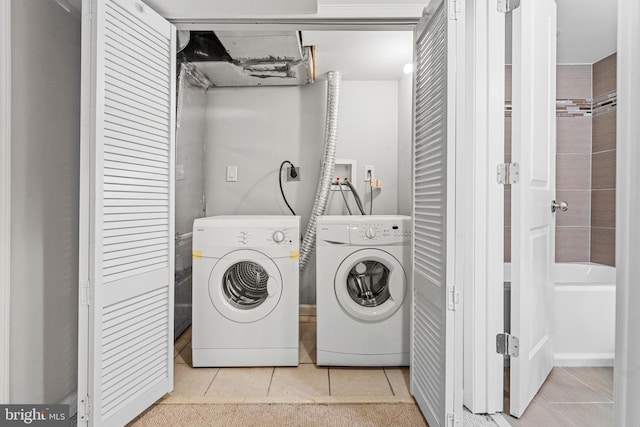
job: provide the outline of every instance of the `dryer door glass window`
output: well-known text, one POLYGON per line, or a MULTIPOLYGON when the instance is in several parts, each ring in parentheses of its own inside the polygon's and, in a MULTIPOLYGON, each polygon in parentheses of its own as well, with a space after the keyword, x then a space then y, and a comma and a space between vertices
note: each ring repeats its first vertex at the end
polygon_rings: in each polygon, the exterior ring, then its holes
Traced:
POLYGON ((347 279, 347 290, 352 300, 364 307, 375 307, 381 305, 390 297, 389 284, 390 271, 382 262, 367 260, 358 263, 349 271, 347 279))
POLYGON ((244 310, 248 310, 256 307, 263 303, 268 296, 268 285, 269 276, 265 269, 257 263, 250 261, 242 261, 232 264, 226 271, 223 276, 223 288, 224 294, 228 302, 235 307, 244 310))

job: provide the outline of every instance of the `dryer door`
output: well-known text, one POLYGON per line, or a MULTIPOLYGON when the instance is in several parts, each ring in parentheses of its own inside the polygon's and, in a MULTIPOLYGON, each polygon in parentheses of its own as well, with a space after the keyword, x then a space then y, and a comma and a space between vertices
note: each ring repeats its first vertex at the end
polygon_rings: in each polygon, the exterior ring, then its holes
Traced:
POLYGON ((279 270, 271 258, 260 252, 253 250, 237 250, 224 255, 214 266, 209 277, 209 295, 212 303, 219 313, 230 320, 242 323, 248 323, 257 321, 265 317, 274 310, 280 300, 282 293, 282 278, 279 270))
POLYGON ((371 322, 381 321, 393 315, 401 306, 405 298, 407 286, 407 282, 404 270, 401 263, 392 255, 382 250, 376 249, 363 249, 352 253, 341 263, 336 273, 334 284, 336 297, 343 310, 356 319, 371 322))

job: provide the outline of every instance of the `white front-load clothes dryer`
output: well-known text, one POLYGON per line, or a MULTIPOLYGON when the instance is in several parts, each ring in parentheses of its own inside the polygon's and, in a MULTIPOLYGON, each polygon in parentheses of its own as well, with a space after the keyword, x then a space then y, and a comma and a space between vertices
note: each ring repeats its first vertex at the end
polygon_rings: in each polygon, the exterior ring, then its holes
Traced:
POLYGON ((411 307, 407 273, 410 263, 411 217, 406 216, 322 216, 317 219, 316 268, 317 339, 317 365, 364 366, 409 366, 410 311, 411 307))
POLYGON ((298 267, 300 218, 291 216, 214 216, 195 220, 193 231, 193 290, 192 355, 194 367, 253 366, 297 366, 299 359, 298 317, 299 309, 299 272, 298 267))

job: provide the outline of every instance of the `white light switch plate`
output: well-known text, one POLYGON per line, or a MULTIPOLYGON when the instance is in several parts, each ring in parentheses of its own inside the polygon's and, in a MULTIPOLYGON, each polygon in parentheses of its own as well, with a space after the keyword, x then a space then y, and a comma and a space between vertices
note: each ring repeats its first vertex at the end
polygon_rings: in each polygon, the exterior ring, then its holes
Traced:
POLYGON ((237 171, 238 167, 229 165, 226 169, 226 181, 229 182, 237 182, 238 178, 237 171))

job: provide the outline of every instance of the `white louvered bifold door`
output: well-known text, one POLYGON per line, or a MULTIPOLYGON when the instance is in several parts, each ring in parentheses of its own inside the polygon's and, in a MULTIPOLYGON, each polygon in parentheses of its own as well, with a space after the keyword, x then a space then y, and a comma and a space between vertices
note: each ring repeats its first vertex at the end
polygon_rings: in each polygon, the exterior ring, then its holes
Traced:
POLYGON ((423 18, 416 31, 415 44, 414 110, 413 185, 414 240, 413 245, 413 304, 411 366, 411 391, 431 427, 454 425, 455 420, 462 421, 462 389, 461 336, 462 308, 458 307, 454 279, 454 248, 455 178, 456 72, 455 61, 456 21, 451 19, 448 1, 434 0, 429 5, 423 18))
POLYGON ((81 227, 79 349, 79 396, 78 421, 79 425, 122 426, 173 388, 174 203, 175 35, 173 26, 141 2, 132 0, 90 0, 83 3, 83 64, 81 172, 82 176, 80 222, 81 227))

